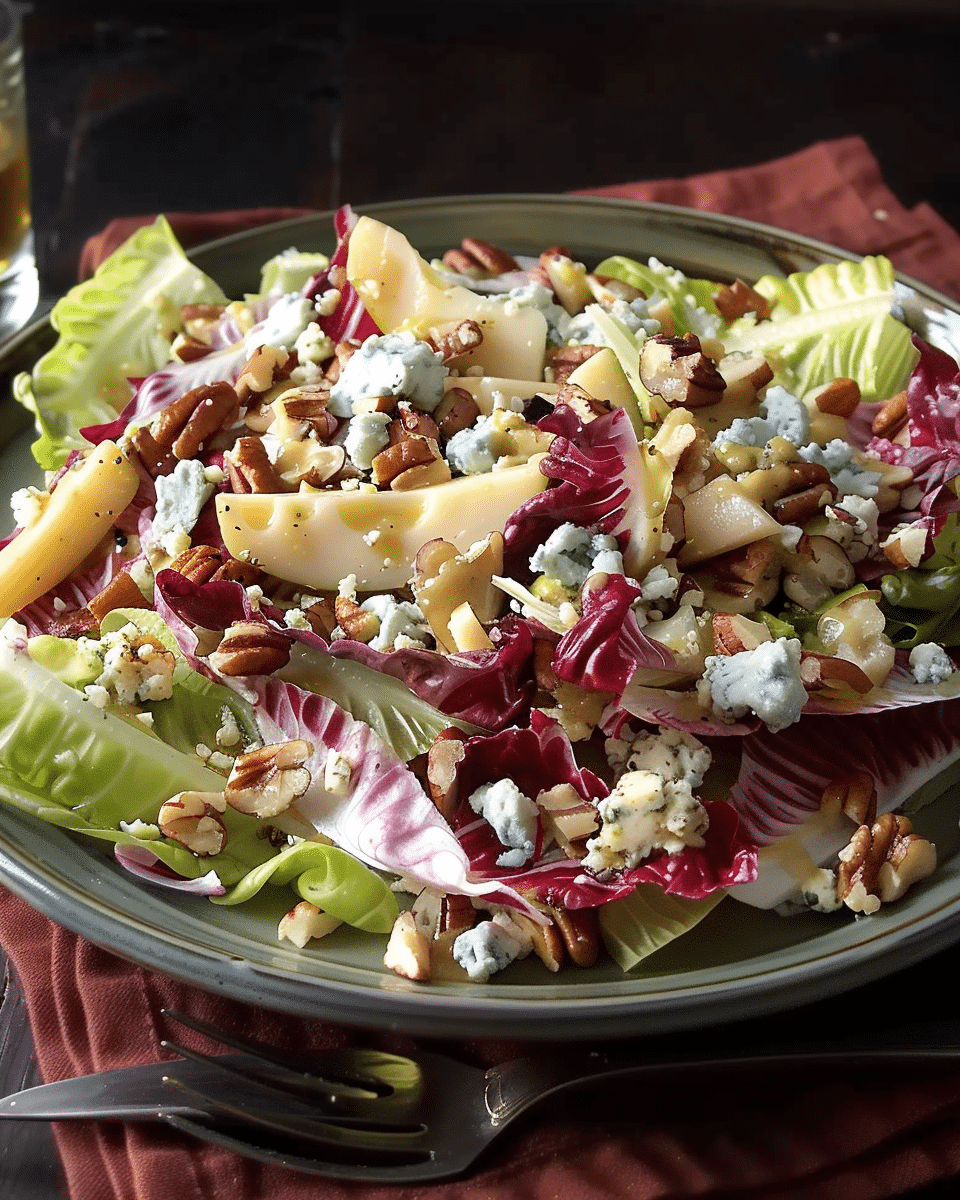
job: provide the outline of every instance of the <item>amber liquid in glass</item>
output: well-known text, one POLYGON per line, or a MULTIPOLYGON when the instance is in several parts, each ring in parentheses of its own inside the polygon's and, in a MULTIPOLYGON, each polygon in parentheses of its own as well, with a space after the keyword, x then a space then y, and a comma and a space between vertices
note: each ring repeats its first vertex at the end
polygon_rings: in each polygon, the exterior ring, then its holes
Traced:
POLYGON ((21 135, 14 146, 10 130, 0 124, 0 274, 7 270, 12 258, 20 246, 30 226, 29 187, 29 170, 26 139, 21 135))

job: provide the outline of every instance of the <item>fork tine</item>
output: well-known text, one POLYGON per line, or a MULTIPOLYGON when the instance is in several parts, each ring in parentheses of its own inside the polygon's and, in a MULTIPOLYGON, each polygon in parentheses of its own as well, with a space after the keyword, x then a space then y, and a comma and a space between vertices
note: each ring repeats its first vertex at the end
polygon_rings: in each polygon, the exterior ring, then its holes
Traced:
POLYGON ((167 1081, 178 1088, 194 1106, 214 1120, 226 1117, 245 1126, 251 1126, 326 1149, 344 1151, 350 1149, 362 1151, 364 1155, 402 1154, 406 1160, 420 1161, 429 1154, 417 1148, 416 1143, 426 1132, 424 1125, 394 1125, 387 1127, 375 1119, 366 1121, 354 1120, 342 1125, 336 1118, 310 1113, 308 1109, 275 1111, 260 1108, 258 1093, 231 1097, 211 1095, 179 1080, 172 1074, 167 1081))
POLYGON ((177 1114, 165 1114, 164 1118, 168 1125, 190 1135, 259 1161, 326 1177, 371 1182, 414 1182, 444 1178, 455 1172, 448 1166, 437 1163, 430 1152, 397 1154, 388 1152, 381 1155, 378 1161, 373 1161, 368 1148, 354 1157, 328 1155, 320 1159, 292 1145, 281 1148, 276 1142, 264 1143, 252 1138, 241 1137, 220 1128, 177 1114))
MULTIPOLYGON (((204 1020, 170 1009, 162 1009, 162 1014, 182 1025, 253 1058, 272 1068, 277 1068, 307 1082, 320 1078, 318 1071, 304 1071, 302 1058, 298 1060, 231 1032, 221 1030, 204 1020)), ((391 1095, 393 1088, 379 1075, 367 1075, 357 1069, 359 1060, 352 1054, 345 1059, 336 1051, 321 1052, 323 1080, 379 1096, 391 1095)), ((200 1052, 185 1050, 181 1045, 165 1039, 164 1044, 185 1057, 198 1057, 200 1052)))

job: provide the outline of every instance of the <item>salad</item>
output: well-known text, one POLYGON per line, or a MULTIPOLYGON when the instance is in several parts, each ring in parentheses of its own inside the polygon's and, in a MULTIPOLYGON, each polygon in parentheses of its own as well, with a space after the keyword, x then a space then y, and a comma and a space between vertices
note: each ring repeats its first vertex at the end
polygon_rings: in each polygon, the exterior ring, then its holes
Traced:
POLYGON ((428 263, 397 229, 341 209, 331 257, 293 248, 264 264, 259 292, 232 299, 186 258, 163 217, 134 236, 53 310, 57 343, 14 388, 37 422, 34 454, 47 482, 13 495, 15 529, 0 551, 0 797, 44 821, 97 840, 145 884, 200 895, 213 906, 245 904, 266 891, 287 897, 276 936, 304 949, 344 924, 383 942, 385 967, 415 981, 485 981, 518 959, 536 955, 550 972, 593 965, 606 955, 627 972, 724 903, 864 920, 936 871, 937 848, 915 828, 902 802, 960 758, 959 365, 895 319, 893 266, 877 257, 752 282, 696 280, 659 261, 616 256, 587 265, 559 246, 530 259, 470 238, 428 263))

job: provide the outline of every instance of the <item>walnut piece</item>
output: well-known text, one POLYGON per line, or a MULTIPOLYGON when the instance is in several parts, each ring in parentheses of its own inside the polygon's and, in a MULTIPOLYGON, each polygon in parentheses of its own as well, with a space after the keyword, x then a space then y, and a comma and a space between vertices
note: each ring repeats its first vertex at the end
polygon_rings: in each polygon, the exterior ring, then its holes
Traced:
POLYGON ((253 748, 238 756, 228 779, 224 795, 227 803, 236 810, 264 818, 274 817, 287 809, 295 799, 304 794, 310 785, 312 777, 305 765, 313 753, 313 744, 303 739, 292 739, 288 741, 253 748))

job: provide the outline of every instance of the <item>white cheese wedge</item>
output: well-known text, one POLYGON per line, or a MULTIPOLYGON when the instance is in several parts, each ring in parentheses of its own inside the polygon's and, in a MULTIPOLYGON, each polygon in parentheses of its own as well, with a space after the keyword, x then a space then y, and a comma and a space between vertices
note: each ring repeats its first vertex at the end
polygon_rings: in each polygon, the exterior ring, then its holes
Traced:
POLYGON ((472 367, 481 367, 486 375, 533 380, 542 379, 547 335, 547 321, 540 311, 478 295, 461 286, 447 286, 400 232, 367 216, 360 217, 350 236, 346 274, 374 321, 384 333, 408 329, 421 338, 429 337, 431 330, 467 319, 476 320, 484 335, 479 347, 452 360, 448 365, 461 373, 472 367))
POLYGON ((337 590, 340 580, 354 573, 359 591, 393 590, 409 582, 418 550, 428 541, 439 538, 454 544, 461 553, 493 531, 502 532, 509 517, 521 504, 547 486, 547 478, 539 471, 540 454, 523 465, 407 491, 325 491, 307 494, 224 494, 217 497, 217 513, 223 540, 233 557, 254 561, 270 574, 315 590, 337 590))

